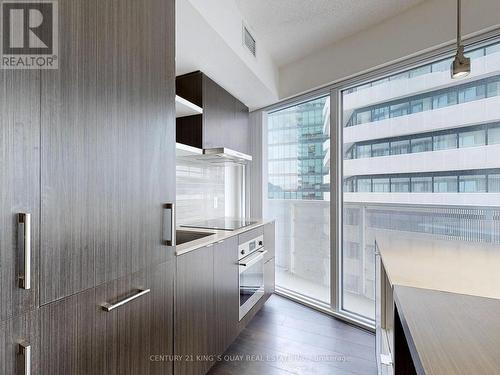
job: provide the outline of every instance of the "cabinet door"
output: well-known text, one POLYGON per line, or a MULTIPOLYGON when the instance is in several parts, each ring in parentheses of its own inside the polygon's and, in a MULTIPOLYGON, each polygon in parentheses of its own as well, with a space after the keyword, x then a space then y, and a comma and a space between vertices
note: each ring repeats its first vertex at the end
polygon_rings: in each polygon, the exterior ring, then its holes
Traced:
POLYGON ((134 375, 138 374, 159 375, 173 374, 173 362, 171 357, 173 353, 173 288, 175 265, 175 261, 170 261, 163 264, 115 281, 110 282, 96 289, 96 305, 100 307, 103 303, 116 304, 131 298, 130 301, 110 311, 106 311, 99 307, 96 313, 96 341, 95 348, 96 368, 95 373, 105 375, 134 375))
POLYGON ((173 250, 163 246, 163 203, 175 202, 174 27, 174 0, 59 0, 59 42, 61 53, 58 70, 42 72, 42 220, 41 303, 47 303, 137 271, 149 265, 162 263, 173 257, 173 250))
POLYGON ((39 352, 40 348, 39 331, 39 319, 38 310, 35 309, 19 316, 0 323, 0 375, 26 375, 30 370, 32 375, 36 375, 40 373, 39 368, 39 352))
POLYGON ((174 262, 170 261, 134 274, 49 304, 41 307, 41 374, 46 375, 102 375, 171 374, 173 366, 171 360, 173 345, 173 288, 174 262), (106 303, 115 304, 121 302, 130 297, 135 297, 108 312, 101 307, 106 303), (151 291, 139 295, 137 289, 151 291))
POLYGON ((238 254, 238 237, 234 236, 216 244, 214 248, 214 280, 215 302, 216 345, 215 347, 217 354, 222 354, 236 338, 238 334, 239 308, 239 287, 238 254))
POLYGON ((270 259, 275 257, 275 241, 276 243, 275 236, 275 223, 274 221, 270 223, 269 223, 264 226, 264 248, 269 252, 265 255, 264 262, 266 262, 270 259))
POLYGON ((95 340, 95 317, 96 309, 95 289, 90 289, 86 291, 44 306, 40 308, 41 322, 41 375, 97 375, 94 356, 95 340))
POLYGON ((175 316, 175 340, 174 353, 182 357, 174 362, 174 374, 179 375, 198 375, 205 374, 213 364, 208 356, 214 355, 214 323, 215 319, 214 298, 214 252, 213 245, 198 249, 177 257, 175 316))
POLYGON ((232 144, 229 147, 241 152, 249 154, 250 152, 250 143, 249 120, 249 111, 248 107, 234 97, 233 101, 234 105, 234 123, 232 129, 233 135, 231 139, 232 144))
POLYGON ((0 96, 0 258, 0 322, 35 307, 38 286, 39 220, 39 138, 40 134, 39 111, 40 107, 39 98, 39 72, 31 70, 0 70, 0 87, 2 88, 0 96), (24 229, 18 225, 18 213, 31 213, 31 269, 29 275, 31 279, 31 289, 21 289, 20 278, 28 271, 24 264, 24 229))

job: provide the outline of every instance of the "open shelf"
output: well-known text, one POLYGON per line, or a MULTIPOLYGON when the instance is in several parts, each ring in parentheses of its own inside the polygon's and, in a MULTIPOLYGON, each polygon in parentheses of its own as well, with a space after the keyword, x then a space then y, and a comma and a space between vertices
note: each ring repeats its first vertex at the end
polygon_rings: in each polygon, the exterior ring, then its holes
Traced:
POLYGON ((177 95, 176 96, 175 100, 176 108, 176 118, 184 117, 189 116, 201 114, 203 113, 203 109, 200 107, 181 97, 177 95))

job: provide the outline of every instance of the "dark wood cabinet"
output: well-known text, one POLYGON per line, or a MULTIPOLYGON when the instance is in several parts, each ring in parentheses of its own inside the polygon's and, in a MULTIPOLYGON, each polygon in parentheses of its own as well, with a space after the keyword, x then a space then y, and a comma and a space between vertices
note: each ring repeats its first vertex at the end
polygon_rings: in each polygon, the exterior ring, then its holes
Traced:
POLYGON ((87 375, 96 374, 95 357, 94 347, 96 334, 96 314, 97 310, 95 294, 95 289, 88 290, 42 307, 40 311, 41 353, 41 375, 87 375))
POLYGON ((47 375, 102 375, 171 374, 173 369, 172 355, 173 351, 173 280, 175 261, 164 263, 47 305, 41 308, 41 320, 42 374, 47 375), (103 310, 103 304, 116 304, 130 297, 138 296, 138 291, 151 290, 150 291, 110 311, 103 310))
POLYGON ((38 310, 35 309, 0 323, 0 375, 26 375, 28 366, 32 375, 40 375, 39 362, 40 339, 39 334, 39 319, 38 310))
POLYGON ((175 339, 174 352, 181 358, 174 363, 174 374, 179 375, 198 375, 205 374, 213 364, 210 356, 215 354, 214 339, 215 329, 214 282, 214 246, 210 245, 177 257, 175 311, 175 339))
POLYGON ((39 147, 40 127, 39 114, 40 106, 39 99, 40 81, 38 72, 22 70, 0 70, 0 86, 2 90, 0 101, 0 245, 0 322, 31 309, 36 305, 38 292, 39 216, 39 196, 40 168, 39 147), (31 213, 31 288, 27 290, 20 287, 20 276, 25 275, 24 258, 24 230, 18 226, 18 213, 31 213))
POLYGON ((96 354, 96 374, 109 375, 133 375, 142 374, 155 375, 172 374, 173 368, 172 356, 173 352, 173 297, 174 273, 175 261, 170 261, 163 264, 127 277, 108 283, 96 289, 96 305, 100 306, 104 303, 116 303, 128 297, 133 297, 140 295, 141 291, 151 291, 109 312, 97 307, 96 316, 96 342, 95 346, 96 354))
POLYGON ((214 284, 215 298, 216 330, 215 334, 216 342, 215 349, 218 354, 222 354, 236 338, 238 334, 239 308, 239 284, 238 251, 238 238, 235 236, 216 244, 214 250, 214 284))
POLYGON ((58 70, 42 72, 41 142, 42 150, 41 281, 40 303, 45 304, 140 270, 149 265, 161 263, 173 258, 173 249, 162 246, 163 204, 175 201, 175 181, 174 34, 174 0, 91 0, 85 1, 59 0, 60 27, 59 32, 61 56, 58 70))
POLYGON ((176 90, 177 94, 203 108, 203 114, 177 118, 177 142, 200 148, 213 148, 224 147, 249 154, 249 132, 248 125, 249 111, 247 107, 206 75, 200 72, 193 72, 176 78, 176 90))

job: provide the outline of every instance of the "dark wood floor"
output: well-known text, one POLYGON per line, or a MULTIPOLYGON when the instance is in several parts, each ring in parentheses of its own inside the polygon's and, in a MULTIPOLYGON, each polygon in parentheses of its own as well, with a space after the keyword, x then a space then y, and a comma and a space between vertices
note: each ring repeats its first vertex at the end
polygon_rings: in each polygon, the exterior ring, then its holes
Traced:
POLYGON ((376 374, 375 349, 375 336, 370 333, 281 297, 274 294, 227 351, 221 361, 212 368, 209 375, 285 375, 294 374, 307 375, 316 374, 320 375, 353 374, 369 375, 376 374))

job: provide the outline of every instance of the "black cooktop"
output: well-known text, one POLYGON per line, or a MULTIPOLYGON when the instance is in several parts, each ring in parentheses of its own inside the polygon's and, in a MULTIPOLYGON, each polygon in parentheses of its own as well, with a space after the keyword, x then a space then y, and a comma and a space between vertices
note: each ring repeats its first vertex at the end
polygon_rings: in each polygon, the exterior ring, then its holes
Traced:
POLYGON ((245 219, 223 218, 219 218, 215 219, 204 220, 199 222, 181 225, 183 227, 205 229, 224 230, 231 231, 239 229, 257 223, 254 221, 250 221, 245 219))

